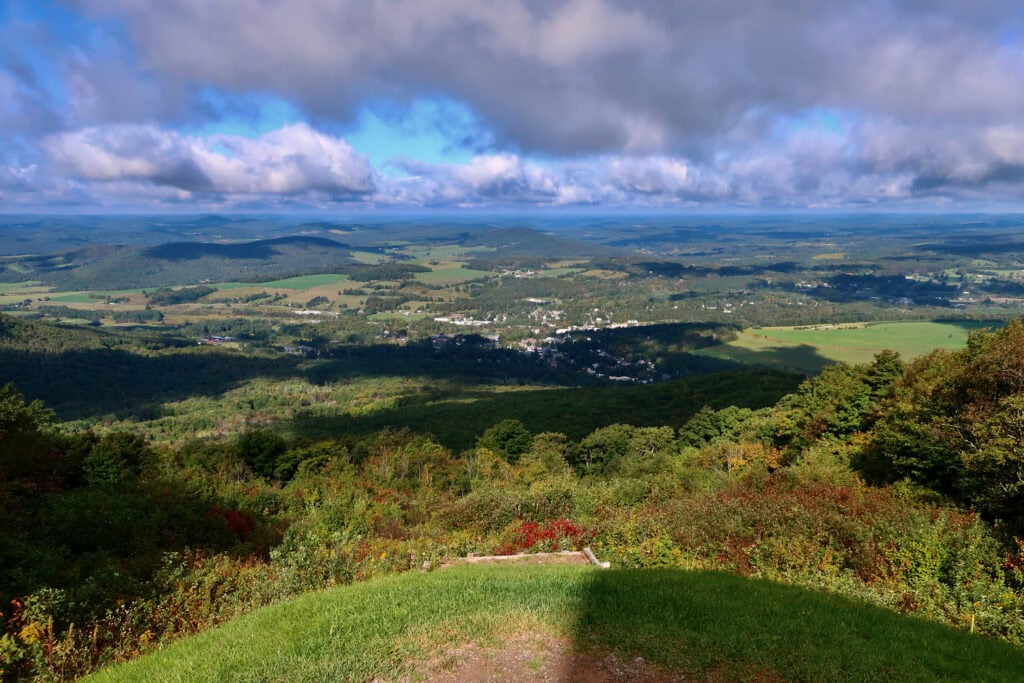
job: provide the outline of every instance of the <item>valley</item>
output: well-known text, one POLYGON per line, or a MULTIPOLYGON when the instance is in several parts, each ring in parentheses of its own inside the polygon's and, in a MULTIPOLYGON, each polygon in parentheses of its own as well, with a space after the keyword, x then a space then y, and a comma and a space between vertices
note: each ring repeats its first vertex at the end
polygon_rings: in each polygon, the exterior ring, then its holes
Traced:
MULTIPOLYGON (((90 244, 42 255, 7 253, 0 278, 0 504, 5 512, 0 549, 0 599, 11 606, 1 652, 14 676, 75 677, 151 651, 137 667, 172 666, 163 655, 181 651, 182 676, 224 675, 236 663, 189 654, 192 641, 172 642, 226 623, 247 638, 268 638, 239 617, 281 601, 326 599, 320 590, 400 573, 437 566, 468 553, 501 554, 593 548, 622 582, 662 580, 634 569, 679 571, 665 581, 693 582, 708 570, 816 592, 821 619, 848 598, 885 614, 850 613, 858 627, 889 634, 899 613, 927 618, 963 648, 980 653, 993 639, 1022 642, 1018 489, 1004 486, 1020 465, 1012 447, 1020 389, 1011 379, 1019 362, 1021 255, 992 236, 1013 237, 1017 219, 901 227, 906 239, 879 253, 870 238, 886 221, 771 227, 738 219, 706 229, 611 220, 526 226, 500 219, 485 225, 244 222, 207 218, 162 229, 166 243, 104 244, 105 222, 91 219, 90 244), (224 238, 241 225, 264 233, 224 238)), ((540 607, 517 615, 559 644, 546 667, 634 655, 661 672, 773 672, 768 650, 738 650, 724 631, 707 658, 672 659, 654 634, 647 650, 554 620, 540 607)), ((795 632, 787 671, 834 677, 808 633, 795 632)), ((562 574, 528 576, 557 604, 576 605, 584 576, 562 574)), ((946 665, 891 653, 867 666, 955 675, 946 665)), ((395 623, 395 647, 406 648, 428 624, 395 623)), ((355 651, 336 665, 406 675, 398 663, 354 663, 355 651)), ((521 636, 483 627, 474 636, 479 646, 521 636)), ((412 648, 428 670, 442 642, 412 648)), ((669 622, 629 623, 669 637, 669 622)), ((428 572, 440 595, 452 589, 428 572)), ((277 670, 269 658, 251 671, 277 670)), ((112 218, 108 240, 123 233, 112 218)), ((851 641, 848 657, 864 659, 851 641)))

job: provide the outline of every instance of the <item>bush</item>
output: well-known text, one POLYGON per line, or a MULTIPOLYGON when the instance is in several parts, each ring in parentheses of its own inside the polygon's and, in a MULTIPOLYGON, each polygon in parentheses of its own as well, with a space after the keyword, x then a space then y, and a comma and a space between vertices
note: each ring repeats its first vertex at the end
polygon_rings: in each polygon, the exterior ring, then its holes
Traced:
POLYGON ((529 522, 522 522, 509 529, 503 535, 509 539, 492 550, 493 555, 510 555, 529 551, 538 552, 552 552, 566 550, 581 550, 594 536, 594 531, 566 519, 554 519, 543 523, 529 522))
POLYGON ((478 440, 477 446, 488 449, 504 458, 509 462, 514 463, 519 460, 520 456, 529 451, 532 445, 532 436, 523 423, 516 419, 506 419, 485 430, 478 440))

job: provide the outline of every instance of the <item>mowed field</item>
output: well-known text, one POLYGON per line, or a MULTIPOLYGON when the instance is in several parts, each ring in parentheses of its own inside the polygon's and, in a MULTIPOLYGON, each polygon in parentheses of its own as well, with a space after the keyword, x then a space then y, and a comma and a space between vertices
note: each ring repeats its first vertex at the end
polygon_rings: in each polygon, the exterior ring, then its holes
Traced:
POLYGON ((492 275, 490 272, 466 268, 461 264, 454 262, 446 262, 431 266, 431 272, 416 273, 415 278, 420 282, 431 285, 437 285, 454 284, 492 275))
POLYGON ((968 321, 942 322, 845 323, 841 324, 793 327, 753 328, 740 332, 738 339, 725 344, 702 350, 701 354, 748 363, 808 372, 818 372, 826 366, 838 362, 857 364, 870 362, 875 354, 883 350, 897 351, 907 361, 938 348, 954 349, 963 347, 971 330, 999 324, 968 321))
POLYGON ((349 276, 345 274, 322 273, 295 277, 258 283, 245 283, 237 282, 219 283, 210 285, 217 289, 227 289, 250 288, 305 290, 320 286, 337 284, 348 280, 349 276))
POLYGON ((116 298, 127 297, 134 295, 140 294, 145 290, 139 289, 128 289, 126 290, 93 290, 73 292, 49 297, 50 301, 57 303, 91 304, 104 303, 106 297, 116 298))

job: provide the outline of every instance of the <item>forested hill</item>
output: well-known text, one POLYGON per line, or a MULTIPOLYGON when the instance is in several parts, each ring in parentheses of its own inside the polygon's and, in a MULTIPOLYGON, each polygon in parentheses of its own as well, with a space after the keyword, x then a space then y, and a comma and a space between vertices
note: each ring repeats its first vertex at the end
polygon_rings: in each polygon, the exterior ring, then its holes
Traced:
POLYGON ((64 325, 44 323, 0 313, 0 380, 12 381, 17 377, 24 377, 24 372, 18 370, 14 356, 30 354, 57 357, 64 353, 104 349, 117 349, 139 351, 176 345, 169 336, 162 335, 128 334, 78 325, 64 325))
POLYGON ((769 406, 797 387, 801 378, 798 374, 762 369, 751 369, 700 375, 647 385, 523 390, 512 393, 484 394, 468 402, 466 393, 428 394, 397 401, 395 407, 364 415, 338 414, 327 416, 316 410, 298 413, 293 430, 308 438, 326 438, 334 434, 352 434, 367 435, 386 428, 406 428, 431 435, 446 447, 459 451, 472 447, 478 436, 491 425, 507 420, 520 421, 532 432, 560 432, 574 439, 582 438, 596 429, 620 423, 641 427, 667 426, 679 429, 702 408, 724 409, 733 406, 749 410, 769 406))
POLYGON ((226 259, 270 259, 281 253, 274 248, 289 246, 312 249, 347 250, 348 245, 321 237, 303 236, 291 236, 278 238, 238 243, 180 242, 169 243, 144 249, 141 254, 148 259, 175 260, 192 260, 206 257, 226 259))
POLYGON ((0 272, 0 278, 11 280, 34 279, 66 290, 117 289, 181 285, 205 282, 256 281, 309 273, 336 271, 355 263, 346 244, 322 237, 293 236, 237 243, 177 242, 150 247, 118 246, 92 246, 63 253, 23 258, 0 272))
POLYGON ((526 228, 480 228, 469 230, 459 226, 438 226, 412 234, 395 227, 358 231, 343 231, 330 225, 308 226, 313 234, 286 235, 247 241, 176 241, 155 245, 134 245, 89 244, 51 253, 7 257, 0 265, 0 282, 39 281, 65 290, 122 289, 233 281, 258 282, 305 274, 326 272, 347 273, 360 264, 353 256, 353 250, 387 255, 394 260, 408 259, 399 252, 415 236, 415 243, 427 246, 456 244, 475 253, 477 259, 469 264, 486 270, 509 265, 537 264, 553 259, 609 256, 619 252, 615 249, 526 228), (338 234, 344 235, 344 243, 333 238, 338 234))

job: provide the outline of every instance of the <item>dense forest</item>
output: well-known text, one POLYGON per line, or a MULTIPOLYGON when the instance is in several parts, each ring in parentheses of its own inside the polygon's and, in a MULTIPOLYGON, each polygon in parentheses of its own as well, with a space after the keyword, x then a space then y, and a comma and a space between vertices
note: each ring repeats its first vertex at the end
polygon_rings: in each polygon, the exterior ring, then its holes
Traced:
MULTIPOLYGON (((756 375, 689 398, 659 423, 631 424, 625 400, 622 419, 588 430, 561 428, 541 414, 501 417, 486 425, 449 419, 466 437, 448 444, 424 428, 355 431, 340 423, 311 436, 252 423, 238 434, 153 443, 135 428, 68 430, 41 401, 27 400, 14 384, 0 390, 0 597, 3 614, 0 660, 4 678, 68 679, 304 591, 425 566, 468 552, 500 553, 591 545, 601 557, 623 567, 713 568, 830 591, 1021 644, 1024 639, 1024 484, 1024 321, 994 332, 976 331, 961 351, 937 351, 906 364, 894 353, 881 353, 869 365, 837 365, 759 404, 744 398, 756 375)), ((666 403, 687 386, 667 383, 658 386, 666 403)))

